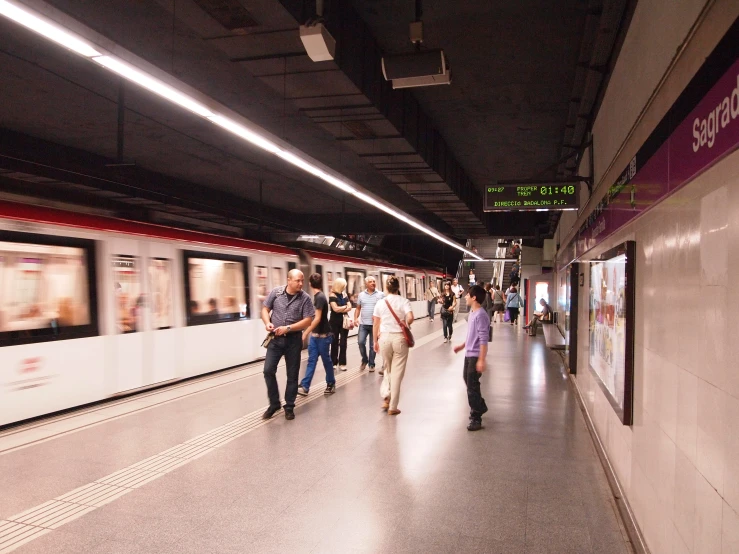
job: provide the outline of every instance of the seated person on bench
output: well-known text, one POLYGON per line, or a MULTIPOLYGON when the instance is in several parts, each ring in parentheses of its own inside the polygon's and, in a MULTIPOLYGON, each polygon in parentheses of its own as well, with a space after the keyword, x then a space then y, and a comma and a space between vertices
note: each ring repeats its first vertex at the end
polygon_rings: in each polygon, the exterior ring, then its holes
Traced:
POLYGON ((542 297, 539 302, 541 304, 542 308, 541 312, 535 312, 530 322, 522 328, 527 329, 535 325, 539 320, 548 321, 551 319, 551 308, 542 297))

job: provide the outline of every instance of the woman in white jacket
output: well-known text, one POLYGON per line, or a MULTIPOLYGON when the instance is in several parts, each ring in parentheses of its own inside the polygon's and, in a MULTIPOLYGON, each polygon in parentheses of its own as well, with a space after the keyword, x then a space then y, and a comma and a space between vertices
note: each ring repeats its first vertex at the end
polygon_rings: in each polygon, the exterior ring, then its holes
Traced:
POLYGON ((385 378, 389 380, 390 395, 384 398, 383 409, 387 409, 389 415, 401 414, 398 405, 401 385, 404 375, 408 356, 409 348, 398 320, 404 322, 410 328, 414 318, 410 302, 399 295, 399 281, 397 277, 391 275, 386 282, 386 296, 375 305, 373 316, 373 335, 375 352, 381 352, 385 363, 385 378))

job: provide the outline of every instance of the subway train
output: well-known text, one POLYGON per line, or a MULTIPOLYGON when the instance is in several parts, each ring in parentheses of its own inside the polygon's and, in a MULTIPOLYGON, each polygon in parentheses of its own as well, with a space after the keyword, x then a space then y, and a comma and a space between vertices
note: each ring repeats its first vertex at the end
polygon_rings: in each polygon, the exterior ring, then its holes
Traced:
POLYGON ((381 265, 353 257, 323 252, 298 250, 272 244, 29 205, 0 201, 0 427, 124 394, 263 359, 265 331, 260 316, 261 302, 272 288, 286 283, 286 272, 293 268, 322 274, 326 293, 335 278, 346 278, 348 295, 354 296, 364 289, 364 278, 373 274, 379 285, 392 275, 400 277, 401 293, 410 300, 416 317, 427 315, 424 293, 430 281, 441 281, 443 273, 392 265, 381 265))

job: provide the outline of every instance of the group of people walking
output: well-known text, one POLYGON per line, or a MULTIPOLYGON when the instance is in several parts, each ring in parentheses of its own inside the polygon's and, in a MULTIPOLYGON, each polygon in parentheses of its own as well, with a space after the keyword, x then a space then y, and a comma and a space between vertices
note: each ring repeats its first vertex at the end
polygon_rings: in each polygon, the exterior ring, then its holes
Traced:
MULTIPOLYGON (((281 407, 276 372, 280 360, 285 357, 287 378, 284 410, 286 419, 293 420, 296 395, 308 395, 318 360, 322 360, 326 374, 326 396, 336 391, 335 367, 346 371, 346 338, 351 327, 357 326, 362 371, 368 367, 370 372, 375 370, 376 353, 381 353, 384 361, 383 383, 381 387, 382 407, 390 415, 400 415, 399 403, 401 387, 412 342, 410 330, 414 317, 410 302, 399 294, 401 281, 393 275, 387 279, 385 292, 378 291, 375 279, 369 276, 365 281, 366 289, 357 297, 357 304, 354 308, 344 293, 346 282, 342 279, 335 281, 328 300, 322 290, 322 275, 315 273, 308 277, 313 299, 303 290, 304 275, 296 269, 288 271, 287 285, 273 289, 263 303, 261 317, 267 331, 264 374, 270 404, 262 417, 269 420, 281 407), (298 383, 302 343, 308 339, 308 362, 303 380, 298 383), (371 336, 371 344, 368 350, 366 343, 371 336)), ((488 409, 480 393, 480 376, 485 370, 490 317, 483 304, 489 296, 483 287, 473 286, 466 292, 466 300, 472 311, 469 318, 466 341, 455 346, 455 353, 464 349, 466 353, 463 372, 470 408, 469 431, 482 429, 481 418, 488 409)), ((454 283, 446 282, 442 293, 438 293, 437 302, 441 304, 445 342, 451 342, 454 320, 463 291, 455 278, 454 283)))

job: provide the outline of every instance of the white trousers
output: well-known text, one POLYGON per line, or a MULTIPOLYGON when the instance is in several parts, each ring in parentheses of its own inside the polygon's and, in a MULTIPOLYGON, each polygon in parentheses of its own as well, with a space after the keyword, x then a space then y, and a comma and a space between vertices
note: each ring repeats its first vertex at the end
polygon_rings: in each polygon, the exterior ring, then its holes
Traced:
POLYGON ((385 362, 385 371, 390 383, 390 390, 389 409, 393 410, 397 409, 400 395, 400 388, 404 375, 409 352, 409 348, 402 333, 401 332, 383 334, 380 340, 380 350, 385 362))

